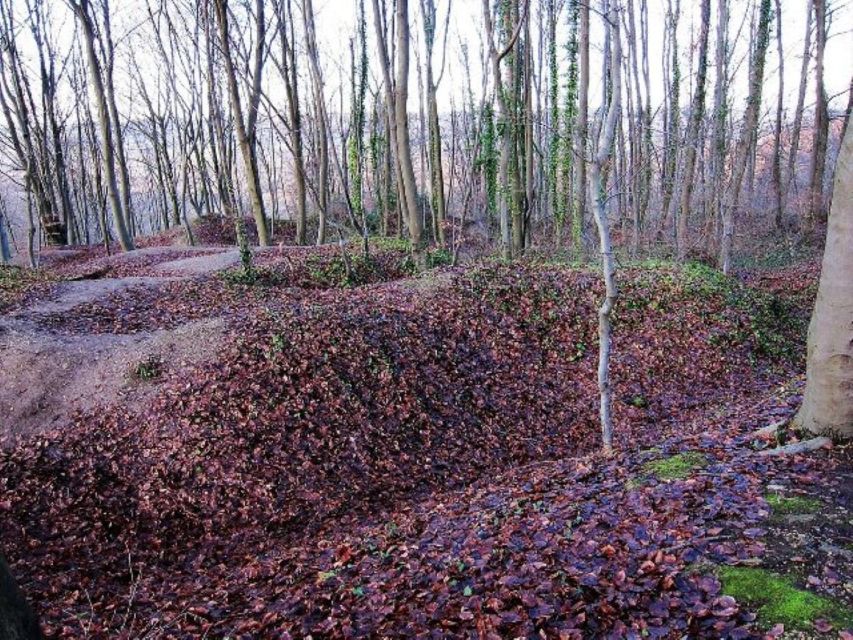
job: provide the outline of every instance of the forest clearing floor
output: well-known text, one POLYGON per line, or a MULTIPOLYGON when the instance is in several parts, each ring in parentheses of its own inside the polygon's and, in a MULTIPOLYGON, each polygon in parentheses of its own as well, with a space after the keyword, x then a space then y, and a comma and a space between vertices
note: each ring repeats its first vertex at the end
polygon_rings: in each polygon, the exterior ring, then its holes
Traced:
POLYGON ((227 248, 144 250, 124 257, 76 256, 54 261, 42 275, 11 271, 0 273, 0 358, 6 445, 0 452, 0 541, 13 568, 52 638, 430 637, 667 638, 853 638, 851 448, 845 445, 782 458, 757 455, 772 444, 754 437, 757 429, 793 416, 801 399, 804 336, 817 278, 812 263, 730 281, 700 266, 631 266, 620 271, 613 368, 617 452, 607 457, 598 450, 595 313, 602 289, 596 272, 552 264, 485 265, 430 271, 415 277, 405 249, 379 244, 368 260, 353 252, 345 261, 336 247, 259 250, 257 277, 247 283, 234 268, 237 253, 227 248))

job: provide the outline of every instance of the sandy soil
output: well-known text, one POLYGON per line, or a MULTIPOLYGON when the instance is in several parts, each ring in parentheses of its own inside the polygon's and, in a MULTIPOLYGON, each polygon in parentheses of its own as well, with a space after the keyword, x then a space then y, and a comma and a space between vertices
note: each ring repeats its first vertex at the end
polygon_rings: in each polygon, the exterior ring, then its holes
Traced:
MULTIPOLYGON (((178 370, 204 361, 216 355, 226 324, 221 318, 199 320, 171 329, 125 335, 103 334, 55 334, 38 327, 35 318, 40 314, 72 311, 77 305, 94 301, 126 288, 155 286, 165 282, 228 268, 239 261, 239 252, 230 250, 160 263, 156 269, 163 276, 145 277, 104 278, 61 282, 47 299, 41 299, 0 317, 0 446, 8 446, 23 436, 63 427, 77 411, 89 411, 102 407, 107 409, 116 405, 139 406, 158 392, 158 378, 143 382, 134 375, 136 365, 151 358, 161 358, 167 368, 178 370)), ((136 254, 168 253, 168 248, 140 249, 136 254)), ((117 254, 116 260, 128 259, 117 254)))

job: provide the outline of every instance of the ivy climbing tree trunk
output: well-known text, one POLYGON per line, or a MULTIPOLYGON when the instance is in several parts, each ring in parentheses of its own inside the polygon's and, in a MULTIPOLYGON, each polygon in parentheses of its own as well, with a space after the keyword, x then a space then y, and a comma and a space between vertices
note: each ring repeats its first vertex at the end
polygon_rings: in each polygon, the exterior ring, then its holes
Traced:
POLYGON ((587 191, 587 166, 586 153, 588 130, 588 116, 590 64, 589 48, 590 24, 590 10, 588 2, 579 0, 579 65, 578 110, 577 126, 574 132, 574 156, 577 174, 577 180, 576 199, 573 206, 573 217, 572 232, 575 255, 579 256, 582 250, 583 228, 586 215, 587 191))

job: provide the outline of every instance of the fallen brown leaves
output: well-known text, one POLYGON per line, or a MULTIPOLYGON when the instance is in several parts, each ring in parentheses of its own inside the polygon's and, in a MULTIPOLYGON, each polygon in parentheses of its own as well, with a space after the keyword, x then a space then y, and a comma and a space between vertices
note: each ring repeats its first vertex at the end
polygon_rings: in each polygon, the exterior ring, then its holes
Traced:
MULTIPOLYGON (((502 266, 455 272, 427 287, 388 281, 402 274, 399 254, 358 276, 374 284, 351 289, 335 285, 341 267, 330 250, 320 261, 269 258, 261 283, 249 287, 209 277, 146 293, 131 289, 99 307, 69 312, 65 330, 127 331, 185 321, 194 314, 226 313, 232 336, 216 362, 172 374, 155 405, 141 415, 126 415, 119 407, 78 418, 73 428, 0 455, 0 537, 52 634, 61 637, 201 636, 262 637, 471 637, 748 637, 750 620, 712 578, 688 571, 699 558, 720 561, 759 556, 758 525, 766 514, 758 498, 764 477, 782 464, 745 454, 743 437, 769 415, 791 413, 791 406, 771 403, 752 413, 756 395, 791 373, 799 359, 767 352, 747 313, 731 305, 732 291, 696 291, 695 283, 671 269, 624 271, 613 365, 619 453, 607 459, 596 454, 595 309, 601 290, 596 276, 559 267, 502 266), (703 452, 709 465, 681 480, 659 481, 641 473, 645 461, 687 449, 703 452), (737 412, 712 414, 724 403, 737 412)), ((788 324, 783 312, 765 330, 785 338, 788 324)))

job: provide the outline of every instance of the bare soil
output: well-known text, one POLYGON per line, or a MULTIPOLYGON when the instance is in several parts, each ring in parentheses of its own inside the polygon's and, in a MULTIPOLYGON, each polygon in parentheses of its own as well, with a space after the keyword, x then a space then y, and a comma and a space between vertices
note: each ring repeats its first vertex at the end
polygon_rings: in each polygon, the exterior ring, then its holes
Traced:
POLYGON ((158 392, 160 380, 169 369, 178 369, 202 363, 215 355, 225 329, 224 318, 209 318, 192 321, 172 329, 128 334, 59 334, 40 327, 36 319, 44 314, 70 312, 79 305, 98 301, 126 288, 150 287, 231 267, 239 261, 239 252, 199 250, 200 256, 169 260, 169 247, 152 247, 114 256, 109 260, 119 262, 145 255, 162 255, 165 261, 154 267, 158 276, 83 279, 62 282, 52 287, 49 293, 0 316, 0 370, 2 377, 0 388, 0 446, 10 446, 23 437, 61 428, 77 413, 110 408, 138 409, 158 392), (163 362, 163 366, 152 379, 142 381, 135 372, 139 364, 151 360, 163 362))

